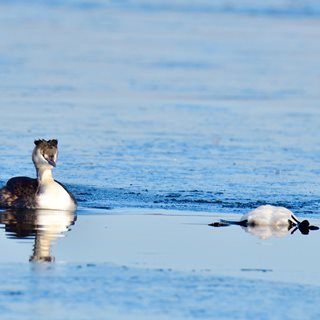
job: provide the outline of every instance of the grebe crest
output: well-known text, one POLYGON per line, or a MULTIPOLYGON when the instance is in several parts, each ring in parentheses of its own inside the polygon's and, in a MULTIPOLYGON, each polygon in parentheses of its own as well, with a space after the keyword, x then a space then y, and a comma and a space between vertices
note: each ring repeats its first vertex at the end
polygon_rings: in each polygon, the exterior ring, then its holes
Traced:
POLYGON ((0 207, 7 208, 47 209, 62 210, 76 210, 76 201, 73 195, 59 182, 53 179, 52 172, 53 169, 56 165, 58 154, 58 140, 54 139, 50 140, 39 139, 34 141, 35 146, 32 153, 32 160, 35 166, 37 174, 37 179, 33 179, 28 177, 15 177, 10 179, 4 188, 0 189, 0 207))
POLYGON ((221 219, 220 222, 216 222, 209 224, 209 226, 218 227, 233 225, 238 225, 245 229, 245 231, 257 236, 262 239, 266 239, 272 236, 282 237, 286 235, 290 232, 292 235, 297 229, 304 235, 308 235, 310 230, 318 230, 319 227, 310 225, 308 220, 299 221, 298 219, 291 211, 284 207, 268 205, 263 205, 242 216, 239 221, 230 221, 221 219))

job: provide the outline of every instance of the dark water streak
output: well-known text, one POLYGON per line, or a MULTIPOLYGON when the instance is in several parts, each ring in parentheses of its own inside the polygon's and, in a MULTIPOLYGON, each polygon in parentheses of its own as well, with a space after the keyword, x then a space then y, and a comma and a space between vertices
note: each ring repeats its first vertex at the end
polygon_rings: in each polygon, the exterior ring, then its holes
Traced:
POLYGON ((299 215, 310 215, 319 214, 319 200, 317 196, 310 200, 309 196, 307 200, 305 195, 290 195, 294 200, 285 201, 278 195, 271 195, 262 199, 242 198, 240 199, 236 197, 231 198, 227 197, 221 192, 215 192, 196 190, 183 190, 172 193, 163 190, 151 191, 153 190, 131 188, 125 189, 121 188, 117 189, 104 189, 96 187, 80 187, 69 185, 76 195, 79 202, 79 207, 96 208, 109 210, 115 208, 158 208, 165 209, 199 211, 227 213, 244 213, 261 205, 269 204, 286 207, 299 215))

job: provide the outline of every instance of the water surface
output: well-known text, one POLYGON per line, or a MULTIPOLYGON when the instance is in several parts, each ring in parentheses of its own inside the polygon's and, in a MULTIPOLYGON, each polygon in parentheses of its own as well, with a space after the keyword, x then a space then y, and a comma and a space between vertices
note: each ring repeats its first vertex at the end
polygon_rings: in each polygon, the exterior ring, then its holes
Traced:
POLYGON ((319 33, 318 7, 315 2, 293 3, 268 1, 260 5, 252 1, 232 3, 203 1, 196 6, 190 2, 171 1, 155 2, 151 6, 142 1, 127 1, 118 6, 114 3, 73 1, 69 2, 34 2, 27 6, 18 1, 13 4, 2 0, 0 16, 1 56, 0 90, 1 94, 0 145, 0 178, 4 181, 14 175, 30 175, 34 173, 30 159, 33 139, 41 137, 57 137, 60 141, 60 159, 56 174, 57 178, 69 183, 84 207, 140 207, 244 212, 262 203, 283 204, 299 213, 318 212, 318 189, 317 185, 319 150, 318 132, 319 124, 319 74, 317 66, 320 47, 318 43, 319 33))
POLYGON ((318 58, 320 53, 319 4, 315 1, 196 1, 107 1, 11 1, 1 0, 0 5, 0 183, 15 175, 35 176, 31 155, 34 138, 58 138, 60 154, 54 177, 67 185, 79 200, 79 209, 74 219, 63 219, 64 227, 56 219, 46 220, 54 228, 48 233, 32 214, 24 221, 24 228, 18 230, 14 217, 7 215, 2 224, 0 266, 1 273, 0 302, 5 319, 29 318, 70 319, 106 318, 133 319, 153 318, 166 319, 204 318, 275 319, 318 318, 319 282, 319 260, 316 255, 319 232, 305 236, 299 234, 262 241, 239 228, 213 229, 206 224, 222 217, 240 218, 239 214, 266 203, 287 206, 299 217, 311 219, 319 225, 319 190, 318 183, 320 148, 318 132, 320 124, 318 103, 320 79, 318 58), (45 256, 56 263, 28 263, 45 256))
MULTIPOLYGON (((13 319, 27 313, 23 318, 38 319, 45 316, 49 319, 88 319, 93 315, 98 319, 113 318, 156 319, 215 318, 222 319, 235 318, 245 319, 268 318, 272 309, 273 318, 294 319, 319 317, 319 312, 316 306, 320 293, 319 260, 316 255, 320 233, 315 231, 306 236, 298 232, 264 240, 246 232, 237 226, 226 228, 212 228, 207 225, 208 221, 226 216, 218 214, 161 210, 126 209, 105 211, 95 210, 79 210, 77 218, 67 213, 36 211, 32 215, 28 212, 1 212, 1 221, 7 231, 1 233, 1 248, 6 254, 0 255, 1 284, 0 303, 3 307, 2 314, 6 319, 13 319), (293 299, 295 303, 292 308, 288 308, 293 299), (55 263, 43 263, 43 261, 55 261, 55 263)), ((237 215, 227 215, 227 219, 236 219, 237 215)), ((319 224, 319 219, 311 221, 319 224)))

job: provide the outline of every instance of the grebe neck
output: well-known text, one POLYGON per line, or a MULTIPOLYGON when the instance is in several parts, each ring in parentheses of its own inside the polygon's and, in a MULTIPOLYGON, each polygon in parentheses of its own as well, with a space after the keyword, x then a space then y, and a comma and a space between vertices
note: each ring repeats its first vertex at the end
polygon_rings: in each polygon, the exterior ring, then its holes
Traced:
POLYGON ((36 169, 37 171, 37 178, 39 183, 44 183, 53 181, 52 170, 52 169, 45 167, 41 167, 36 169))

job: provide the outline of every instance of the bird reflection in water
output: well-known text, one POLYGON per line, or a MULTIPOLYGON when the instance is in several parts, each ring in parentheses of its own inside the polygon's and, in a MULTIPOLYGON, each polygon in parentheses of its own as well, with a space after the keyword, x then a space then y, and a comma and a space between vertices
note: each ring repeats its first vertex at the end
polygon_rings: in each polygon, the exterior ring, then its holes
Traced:
POLYGON ((63 237, 66 232, 70 230, 71 225, 75 223, 76 219, 76 215, 74 211, 47 210, 41 209, 35 210, 9 210, 0 212, 0 223, 3 224, 8 237, 15 239, 27 239, 34 238, 34 244, 33 253, 28 261, 33 262, 52 262, 56 259, 51 254, 51 250, 52 242, 58 238, 63 237))

